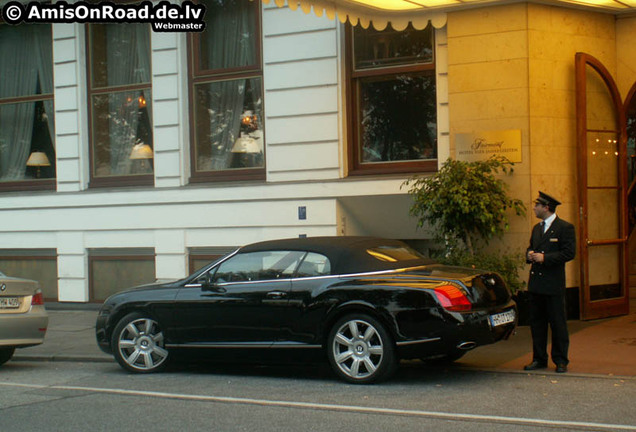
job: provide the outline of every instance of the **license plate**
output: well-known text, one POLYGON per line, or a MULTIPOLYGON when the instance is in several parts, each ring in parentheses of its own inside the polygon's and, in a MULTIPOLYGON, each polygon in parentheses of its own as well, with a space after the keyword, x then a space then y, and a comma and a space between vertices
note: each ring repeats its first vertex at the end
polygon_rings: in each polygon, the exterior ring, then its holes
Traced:
POLYGON ((513 308, 511 310, 489 316, 490 322, 492 327, 494 327, 514 322, 515 318, 515 312, 513 308))
POLYGON ((0 309, 8 309, 19 308, 21 303, 20 298, 16 297, 0 297, 0 309))

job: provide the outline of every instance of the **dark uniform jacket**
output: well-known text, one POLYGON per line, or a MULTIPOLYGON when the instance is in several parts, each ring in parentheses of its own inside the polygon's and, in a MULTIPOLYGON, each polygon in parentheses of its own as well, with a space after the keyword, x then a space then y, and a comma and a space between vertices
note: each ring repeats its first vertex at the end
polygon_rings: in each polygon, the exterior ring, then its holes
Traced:
POLYGON ((574 225, 557 217, 544 235, 543 228, 540 224, 534 226, 527 252, 531 251, 544 253, 544 263, 532 263, 528 285, 528 291, 539 294, 554 295, 563 295, 565 287, 565 263, 573 259, 576 253, 576 239, 574 225))

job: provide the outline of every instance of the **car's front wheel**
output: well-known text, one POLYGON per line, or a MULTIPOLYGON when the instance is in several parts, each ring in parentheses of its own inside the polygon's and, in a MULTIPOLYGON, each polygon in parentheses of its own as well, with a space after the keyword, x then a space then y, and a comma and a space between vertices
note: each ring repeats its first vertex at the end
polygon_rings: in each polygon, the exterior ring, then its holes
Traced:
POLYGON ((15 347, 7 347, 3 348, 0 348, 0 365, 4 364, 5 363, 11 359, 15 351, 15 347))
POLYGON ((391 337, 383 325, 372 317, 365 314, 353 314, 344 317, 335 323, 329 335, 327 348, 329 360, 333 369, 340 377, 349 382, 354 383, 366 384, 387 378, 394 371, 397 364, 394 346, 391 337))
POLYGON ((113 332, 111 345, 114 356, 118 363, 125 369, 132 372, 141 373, 157 372, 166 366, 169 356, 169 351, 165 348, 163 331, 159 323, 143 313, 136 312, 125 316, 118 323, 113 332))

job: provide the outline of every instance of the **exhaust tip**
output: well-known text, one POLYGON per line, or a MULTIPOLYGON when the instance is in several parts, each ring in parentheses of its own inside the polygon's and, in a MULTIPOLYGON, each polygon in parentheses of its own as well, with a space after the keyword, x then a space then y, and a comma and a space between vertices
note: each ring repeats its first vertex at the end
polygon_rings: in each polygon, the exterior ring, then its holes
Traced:
POLYGON ((467 341, 469 342, 462 342, 459 344, 457 346, 458 349, 467 351, 470 350, 474 349, 477 345, 476 343, 472 341, 467 341))

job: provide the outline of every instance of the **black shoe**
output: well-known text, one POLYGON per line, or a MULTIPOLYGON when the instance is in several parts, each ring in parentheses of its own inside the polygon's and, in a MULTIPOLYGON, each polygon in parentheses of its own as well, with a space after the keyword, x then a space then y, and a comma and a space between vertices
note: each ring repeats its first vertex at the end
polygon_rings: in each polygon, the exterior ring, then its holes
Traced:
POLYGON ((542 363, 538 361, 535 360, 531 362, 533 363, 527 364, 529 365, 524 366, 524 370, 529 371, 548 368, 546 363, 542 363))
POLYGON ((557 364, 556 369, 556 373, 566 373, 567 371, 567 365, 565 364, 557 364))

